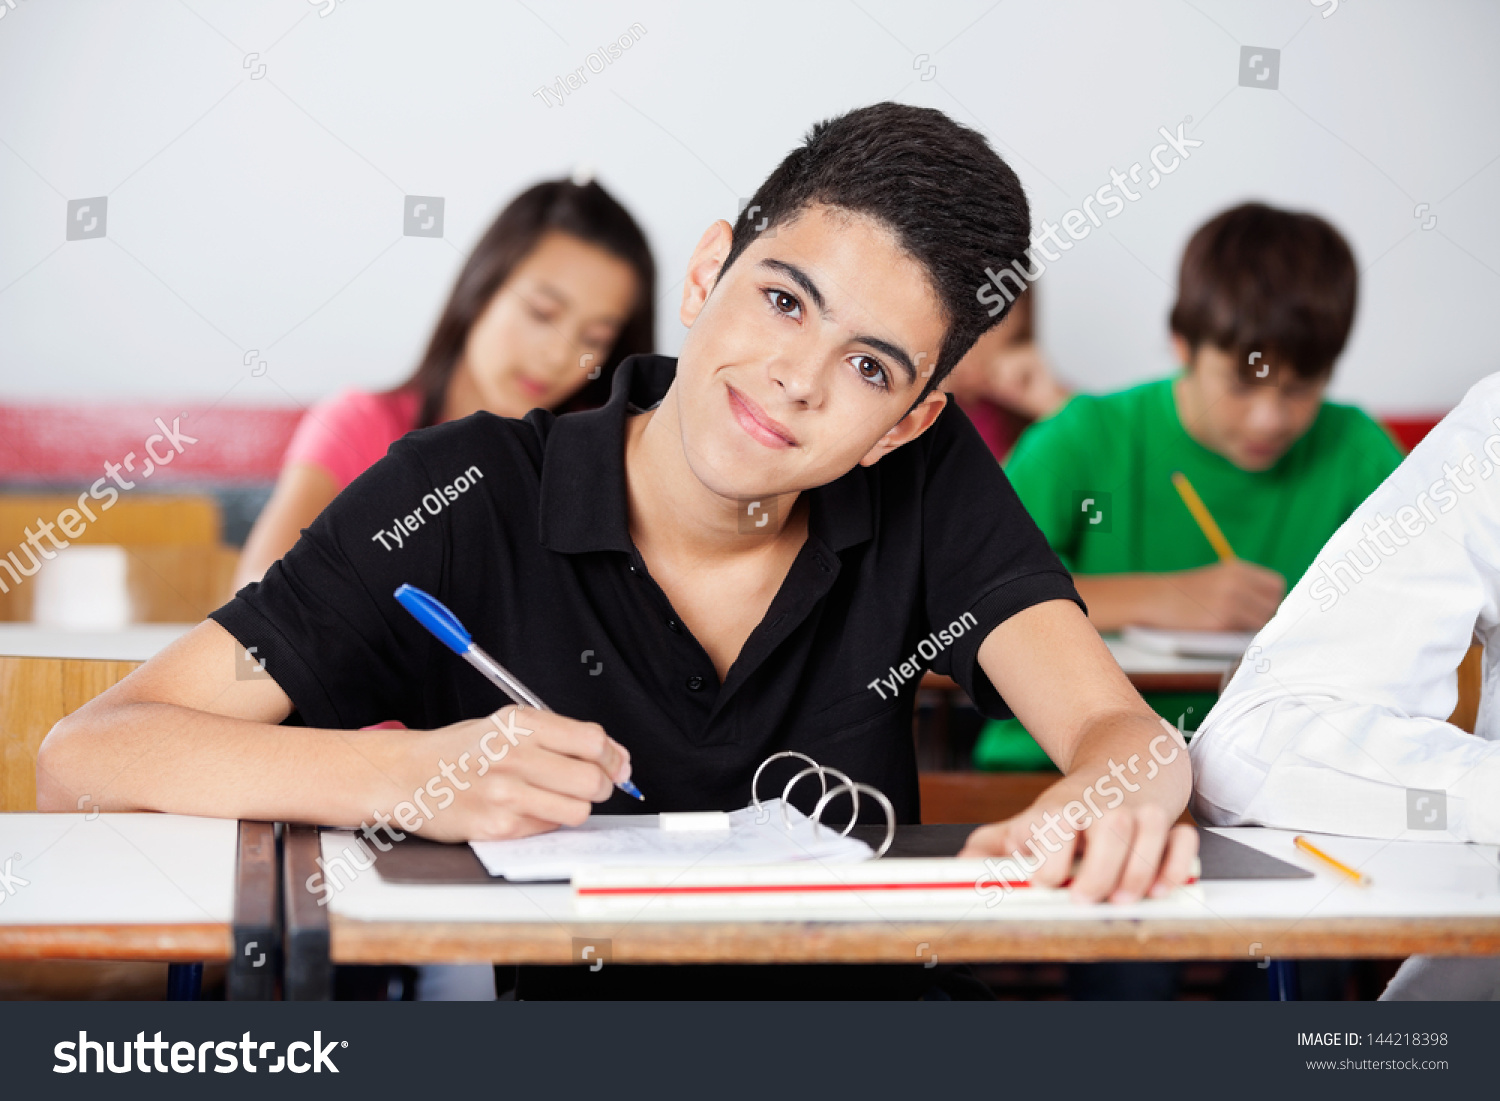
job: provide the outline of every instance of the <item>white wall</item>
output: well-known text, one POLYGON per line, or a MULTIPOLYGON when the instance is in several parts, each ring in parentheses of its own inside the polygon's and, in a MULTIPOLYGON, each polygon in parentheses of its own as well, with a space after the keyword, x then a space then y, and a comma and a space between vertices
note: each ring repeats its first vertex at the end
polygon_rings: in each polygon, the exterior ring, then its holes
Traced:
POLYGON ((504 201, 525 184, 588 161, 646 225, 663 275, 658 317, 664 351, 679 346, 675 284, 696 237, 712 219, 729 216, 813 120, 885 98, 938 107, 983 130, 1024 179, 1038 217, 1056 219, 1133 162, 1145 164, 1158 132, 1191 116, 1192 158, 1062 258, 1042 279, 1042 337, 1064 376, 1090 389, 1111 388, 1169 368, 1165 326, 1179 250, 1193 227, 1219 208, 1252 197, 1324 213, 1350 237, 1364 272, 1360 313, 1334 391, 1383 412, 1442 410, 1499 363, 1490 305, 1500 293, 1500 65, 1500 5, 1481 1, 1322 0, 1005 1, 748 4, 429 2, 302 0, 0 0, 0 400, 106 400, 184 395, 246 404, 303 401, 344 383, 389 384, 409 371, 464 253, 504 201), (546 107, 533 92, 636 23, 640 40, 558 106, 546 107), (403 194, 441 195, 447 203, 444 239, 402 236, 403 194), (68 199, 108 196, 105 238, 64 241, 68 199), (1238 87, 1241 45, 1280 48, 1279 89, 1238 87))

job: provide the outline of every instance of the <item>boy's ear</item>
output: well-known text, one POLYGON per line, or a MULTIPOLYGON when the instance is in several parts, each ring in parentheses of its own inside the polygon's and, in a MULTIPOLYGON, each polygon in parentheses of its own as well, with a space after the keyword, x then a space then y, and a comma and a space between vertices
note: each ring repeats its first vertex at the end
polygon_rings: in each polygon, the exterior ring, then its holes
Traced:
POLYGON ((1186 369, 1190 369, 1192 365, 1192 354, 1187 341, 1182 335, 1174 332, 1171 336, 1171 341, 1174 353, 1179 364, 1186 369))
POLYGON ((679 316, 684 326, 691 328, 710 294, 732 245, 733 231, 729 223, 721 219, 710 226, 701 237, 690 258, 685 279, 679 316))
POLYGON ((940 390, 935 390, 930 393, 877 441, 860 461, 861 466, 871 466, 885 455, 918 437, 931 427, 946 404, 947 394, 940 390))

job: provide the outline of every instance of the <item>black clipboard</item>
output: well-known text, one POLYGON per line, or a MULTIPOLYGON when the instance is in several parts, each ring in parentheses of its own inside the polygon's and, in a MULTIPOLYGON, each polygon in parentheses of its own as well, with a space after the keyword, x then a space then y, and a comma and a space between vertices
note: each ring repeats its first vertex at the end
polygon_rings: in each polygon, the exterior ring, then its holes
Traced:
MULTIPOLYGON (((435 842, 409 834, 401 842, 388 842, 389 852, 375 852, 377 873, 387 882, 403 884, 449 885, 509 885, 503 878, 490 876, 469 845, 435 842)), ((1251 847, 1199 827, 1201 880, 1313 879, 1313 873, 1263 853, 1251 847)), ((976 825, 961 824, 899 825, 887 857, 917 858, 955 856, 976 825)), ((851 835, 875 847, 883 840, 885 826, 856 826, 851 835)))

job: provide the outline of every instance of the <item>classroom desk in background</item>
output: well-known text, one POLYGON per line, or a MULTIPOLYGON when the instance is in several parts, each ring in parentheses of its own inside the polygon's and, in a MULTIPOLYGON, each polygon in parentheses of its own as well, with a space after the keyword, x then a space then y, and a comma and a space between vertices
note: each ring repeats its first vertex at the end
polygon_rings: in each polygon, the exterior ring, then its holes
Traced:
POLYGON ((1186 657, 1156 653, 1134 645, 1120 638, 1107 636, 1103 639, 1121 668, 1138 692, 1218 692, 1222 676, 1236 664, 1231 660, 1216 658, 1186 657))
POLYGON ((277 845, 273 824, 148 813, 102 813, 89 809, 79 813, 0 813, 0 850, 6 875, 4 905, 0 907, 0 960, 60 960, 163 961, 176 965, 168 979, 174 997, 193 997, 203 961, 228 963, 226 996, 233 999, 265 999, 274 996, 279 966, 280 911, 277 890, 277 845))
POLYGON ((577 915, 569 885, 428 885, 386 882, 374 868, 358 874, 323 907, 305 885, 319 855, 336 857, 354 835, 290 826, 285 836, 285 891, 288 946, 299 937, 303 951, 288 951, 286 985, 289 997, 327 997, 331 964, 520 963, 549 964, 581 963, 579 945, 607 941, 609 963, 913 963, 934 957, 946 963, 1049 961, 1238 960, 1500 954, 1500 880, 1496 846, 1327 838, 1324 846, 1369 873, 1374 885, 1359 888, 1296 851, 1289 831, 1243 828, 1216 831, 1315 874, 1308 879, 1204 881, 1202 901, 1095 907, 1001 901, 988 909, 976 891, 973 919, 913 921, 909 916, 871 911, 868 920, 664 920, 653 916, 648 903, 633 921, 577 915))
MULTIPOLYGON (((1231 669, 1235 662, 1216 658, 1184 657, 1159 653, 1144 649, 1118 637, 1105 636, 1104 640, 1115 659, 1138 692, 1218 692, 1222 676, 1231 669)), ((928 671, 921 681, 921 688, 962 694, 960 688, 951 678, 928 671)))

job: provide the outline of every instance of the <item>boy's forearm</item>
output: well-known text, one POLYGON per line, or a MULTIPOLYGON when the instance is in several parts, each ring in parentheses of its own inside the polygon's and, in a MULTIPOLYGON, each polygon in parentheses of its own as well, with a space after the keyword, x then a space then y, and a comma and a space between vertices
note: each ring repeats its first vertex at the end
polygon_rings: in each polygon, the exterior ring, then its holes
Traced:
POLYGON ((164 703, 132 702, 105 708, 83 709, 59 723, 45 740, 36 757, 38 809, 57 812, 97 807, 112 811, 147 811, 354 826, 412 793, 401 794, 404 759, 414 732, 320 730, 261 723, 164 703))

